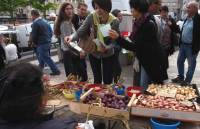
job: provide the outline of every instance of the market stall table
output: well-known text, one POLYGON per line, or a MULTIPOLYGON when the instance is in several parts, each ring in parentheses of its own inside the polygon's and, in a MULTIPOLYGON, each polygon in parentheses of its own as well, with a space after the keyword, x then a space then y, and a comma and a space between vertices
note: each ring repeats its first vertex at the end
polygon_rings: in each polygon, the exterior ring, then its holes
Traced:
MULTIPOLYGON (((172 119, 184 121, 181 125, 179 129, 200 129, 200 117, 199 113, 195 112, 186 112, 176 111, 162 110, 156 109, 142 108, 138 108, 132 107, 131 112, 130 110, 128 117, 131 119, 127 119, 127 121, 125 125, 129 122, 129 126, 121 126, 124 124, 121 124, 118 120, 122 119, 119 117, 117 119, 113 117, 104 117, 105 113, 104 111, 104 114, 98 111, 102 111, 102 108, 98 107, 95 107, 93 111, 91 110, 89 105, 85 105, 82 103, 77 102, 73 101, 70 101, 66 99, 61 95, 58 99, 61 101, 60 106, 61 107, 64 105, 69 105, 65 107, 60 109, 61 110, 56 111, 56 115, 59 111, 60 115, 58 116, 63 116, 67 115, 71 111, 75 113, 79 116, 82 116, 85 121, 87 117, 88 112, 90 115, 89 119, 98 119, 96 118, 102 119, 102 117, 106 119, 109 123, 108 125, 109 129, 122 129, 126 128, 137 129, 151 129, 150 126, 150 118, 144 118, 147 117, 154 117, 168 119, 172 119), (82 107, 85 106, 84 108, 82 107), (140 117, 143 116, 145 117, 140 117)), ((109 112, 114 111, 116 111, 116 109, 109 109, 109 112)))

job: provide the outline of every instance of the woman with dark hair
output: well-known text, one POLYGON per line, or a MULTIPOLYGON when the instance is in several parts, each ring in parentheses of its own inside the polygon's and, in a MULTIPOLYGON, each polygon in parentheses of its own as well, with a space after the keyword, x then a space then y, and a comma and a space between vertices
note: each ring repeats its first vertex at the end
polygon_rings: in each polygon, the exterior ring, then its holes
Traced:
POLYGON ((110 13, 112 6, 111 0, 92 0, 92 4, 95 10, 93 13, 88 16, 82 25, 77 31, 77 32, 72 35, 65 38, 66 43, 76 40, 79 38, 82 39, 89 36, 92 29, 94 30, 94 34, 97 42, 100 44, 97 48, 98 52, 95 52, 91 54, 89 54, 89 58, 93 73, 94 77, 94 83, 98 83, 101 84, 103 79, 103 84, 111 84, 113 80, 113 76, 114 54, 114 47, 113 42, 108 36, 104 36, 100 28, 106 25, 110 24, 111 28, 117 31, 118 31, 119 25, 119 21, 111 14, 110 13))
POLYGON ((167 79, 166 73, 166 69, 164 66, 162 59, 163 57, 157 36, 156 27, 154 22, 152 21, 148 12, 149 4, 147 0, 130 0, 129 4, 131 8, 132 14, 135 19, 132 32, 130 38, 133 42, 130 42, 124 39, 116 32, 112 30, 110 32, 110 37, 115 40, 124 48, 135 52, 138 59, 141 65, 141 74, 140 85, 144 87, 144 89, 146 89, 149 83, 163 83, 163 80, 167 79))
POLYGON ((62 120, 60 119, 53 119, 47 114, 45 115, 42 113, 46 104, 45 91, 42 80, 42 72, 39 67, 28 63, 22 63, 8 67, 0 73, 0 129, 73 129, 77 126, 77 122, 72 118, 66 118, 62 120))
POLYGON ((75 32, 74 26, 73 25, 71 21, 73 16, 73 6, 71 3, 65 2, 60 6, 60 8, 59 12, 55 25, 55 29, 54 31, 55 35, 61 39, 61 48, 63 52, 63 57, 65 72, 65 73, 67 77, 70 73, 71 74, 81 77, 83 79, 80 81, 87 81, 87 76, 85 77, 83 77, 81 72, 80 71, 81 68, 79 67, 83 67, 85 66, 81 66, 80 59, 80 55, 77 53, 73 53, 71 49, 68 45, 64 43, 64 38, 65 36, 69 36, 73 33, 75 32))

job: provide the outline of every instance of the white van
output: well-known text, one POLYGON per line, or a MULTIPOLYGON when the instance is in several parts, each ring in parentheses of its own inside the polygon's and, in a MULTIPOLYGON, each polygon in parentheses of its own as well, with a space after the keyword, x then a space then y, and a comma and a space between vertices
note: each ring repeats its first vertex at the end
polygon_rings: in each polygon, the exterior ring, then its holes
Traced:
POLYGON ((30 34, 31 30, 32 32, 31 23, 27 24, 23 24, 18 26, 16 26, 16 30, 18 30, 17 38, 19 42, 19 46, 20 48, 24 48, 28 47, 28 42, 30 34))
MULTIPOLYGON (((28 46, 28 42, 30 34, 32 30, 31 25, 33 23, 27 23, 29 24, 24 24, 16 26, 16 30, 18 31, 17 36, 17 38, 19 42, 19 47, 22 48, 27 48, 28 46)), ((57 39, 54 34, 52 38, 52 43, 57 43, 57 39)), ((50 25, 53 31, 54 24, 52 22, 50 25)))

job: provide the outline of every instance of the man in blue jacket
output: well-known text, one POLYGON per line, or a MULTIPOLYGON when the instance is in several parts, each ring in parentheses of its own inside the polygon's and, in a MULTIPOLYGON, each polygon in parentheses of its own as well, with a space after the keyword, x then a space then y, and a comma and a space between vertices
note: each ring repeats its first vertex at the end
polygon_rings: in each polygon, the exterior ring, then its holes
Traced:
POLYGON ((196 65, 196 61, 200 48, 200 16, 198 13, 199 4, 197 2, 193 1, 192 1, 188 3, 187 8, 187 15, 188 15, 184 22, 181 32, 180 42, 180 46, 178 58, 177 60, 178 74, 177 78, 171 80, 175 83, 179 83, 182 85, 190 85, 191 81, 192 81, 193 75, 195 71, 196 65), (184 65, 186 58, 188 62, 188 70, 185 76, 184 71, 184 65))
POLYGON ((48 64, 52 71, 51 75, 60 75, 60 71, 59 70, 51 58, 49 53, 50 49, 51 42, 51 38, 53 34, 52 30, 50 26, 46 21, 41 18, 39 12, 36 10, 32 10, 31 13, 32 18, 33 22, 32 27, 32 38, 33 42, 36 46, 36 51, 38 56, 39 66, 43 69, 45 64, 48 64))

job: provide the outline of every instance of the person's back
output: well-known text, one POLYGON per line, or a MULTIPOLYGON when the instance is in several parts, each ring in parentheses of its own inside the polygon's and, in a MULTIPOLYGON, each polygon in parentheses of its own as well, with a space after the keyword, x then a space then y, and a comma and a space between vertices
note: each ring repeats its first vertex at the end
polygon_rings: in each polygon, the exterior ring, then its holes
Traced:
POLYGON ((33 42, 37 44, 38 45, 40 44, 51 43, 52 31, 52 30, 49 24, 44 20, 40 18, 38 19, 37 20, 33 22, 32 26, 33 32, 32 30, 33 36, 33 42))
POLYGON ((50 55, 51 44, 52 31, 51 27, 45 20, 41 19, 40 14, 38 10, 32 10, 31 13, 31 17, 33 21, 32 28, 31 36, 32 40, 35 45, 33 46, 37 47, 35 49, 37 56, 39 64, 42 70, 45 66, 45 64, 48 64, 52 72, 51 75, 60 75, 60 72, 58 68, 54 62, 51 58, 50 55))

